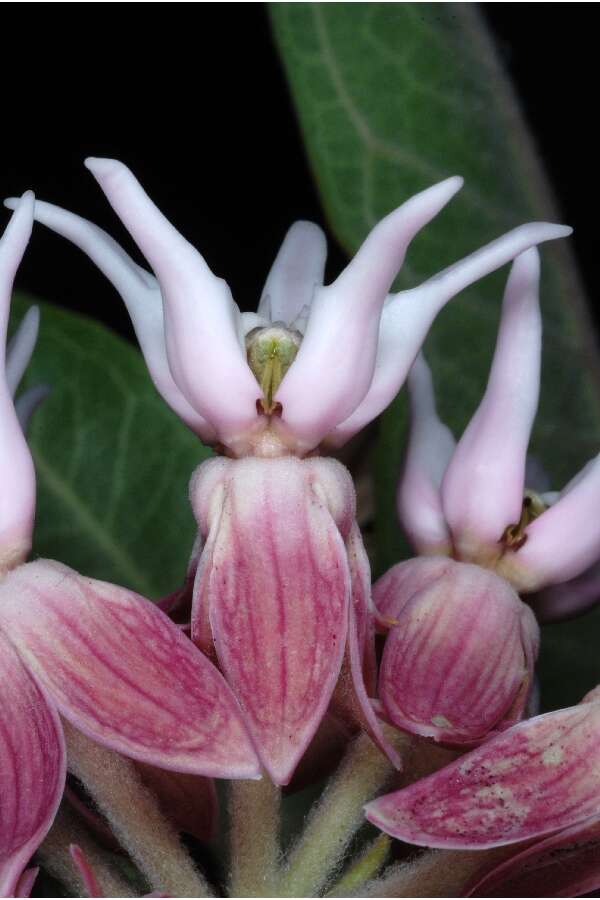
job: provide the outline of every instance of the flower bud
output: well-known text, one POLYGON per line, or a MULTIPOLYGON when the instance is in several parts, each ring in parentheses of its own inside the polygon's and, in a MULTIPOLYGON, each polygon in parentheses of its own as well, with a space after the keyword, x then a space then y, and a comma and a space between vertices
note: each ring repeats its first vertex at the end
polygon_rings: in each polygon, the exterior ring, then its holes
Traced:
POLYGON ((385 611, 393 623, 386 641, 379 678, 379 694, 385 713, 392 723, 405 730, 454 746, 475 746, 493 734, 508 727, 521 717, 532 684, 533 666, 537 651, 538 629, 530 609, 524 605, 509 584, 491 572, 470 564, 431 559, 411 561, 401 564, 385 576, 387 584, 376 586, 375 599, 385 594, 385 611), (394 597, 390 588, 396 582, 399 596, 394 597))

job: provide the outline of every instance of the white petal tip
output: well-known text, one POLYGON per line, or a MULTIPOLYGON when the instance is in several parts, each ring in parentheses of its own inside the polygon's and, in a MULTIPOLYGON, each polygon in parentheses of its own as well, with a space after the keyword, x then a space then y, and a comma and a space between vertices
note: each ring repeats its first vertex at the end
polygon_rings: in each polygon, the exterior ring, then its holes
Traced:
POLYGON ((14 210, 18 204, 19 199, 15 197, 11 197, 4 200, 4 206, 9 209, 14 210))
POLYGON ((102 178, 118 171, 126 170, 125 165, 117 160, 108 158, 87 157, 84 162, 85 167, 97 178, 102 178))

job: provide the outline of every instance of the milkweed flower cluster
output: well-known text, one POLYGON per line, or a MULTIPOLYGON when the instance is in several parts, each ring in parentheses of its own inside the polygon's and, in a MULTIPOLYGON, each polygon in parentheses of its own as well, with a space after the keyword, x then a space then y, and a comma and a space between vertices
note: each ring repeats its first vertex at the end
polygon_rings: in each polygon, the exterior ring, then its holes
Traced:
MULTIPOLYGON (((10 394, 33 349, 37 319, 27 319, 9 354, 0 395, 3 436, 0 476, 7 487, 0 506, 0 666, 3 672, 2 734, 18 727, 17 739, 0 739, 2 795, 10 799, 0 807, 0 888, 5 895, 31 888, 26 864, 52 824, 64 788, 66 759, 60 715, 67 723, 69 765, 89 789, 99 789, 99 804, 154 887, 165 890, 130 828, 137 809, 123 811, 87 763, 106 749, 138 765, 129 785, 143 783, 183 831, 196 827, 175 807, 187 790, 180 778, 203 776, 201 796, 214 806, 213 777, 288 785, 310 747, 327 744, 326 723, 340 734, 363 732, 393 769, 405 766, 399 734, 471 751, 466 757, 370 804, 366 815, 386 833, 418 845, 466 848, 510 844, 556 832, 567 840, 597 809, 585 775, 572 770, 541 806, 531 801, 550 765, 557 771, 570 749, 556 735, 594 747, 597 703, 522 722, 530 704, 540 632, 534 614, 520 595, 577 578, 600 557, 600 533, 592 526, 582 539, 557 545, 557 534, 577 511, 593 509, 600 470, 595 462, 557 498, 524 494, 525 455, 539 387, 538 244, 569 234, 570 229, 536 222, 516 228, 412 290, 389 293, 412 239, 453 198, 463 181, 452 177, 414 196, 378 224, 337 279, 325 287, 326 238, 316 225, 300 221, 290 228, 269 274, 256 313, 241 313, 227 285, 158 210, 129 169, 115 160, 91 159, 86 164, 151 267, 150 273, 133 261, 106 232, 77 215, 27 195, 6 205, 16 210, 0 247, 0 288, 5 328, 13 279, 34 219, 80 246, 115 286, 128 310, 157 392, 215 455, 191 474, 190 501, 198 528, 185 585, 170 601, 157 606, 124 587, 96 581, 55 561, 29 561, 36 475, 10 394), (494 363, 484 399, 458 446, 436 415, 430 374, 419 350, 438 311, 465 287, 513 260, 494 363), (356 500, 351 475, 331 454, 379 415, 409 377, 413 423, 399 494, 399 514, 420 556, 392 568, 371 591, 370 567, 356 520, 356 500), (564 796, 576 783, 583 813, 568 812, 564 796), (386 634, 383 654, 376 653, 375 630, 386 634), (520 764, 523 745, 532 760, 529 769, 520 764), (498 442, 499 427, 510 432, 510 441, 498 442), (183 628, 172 618, 187 613, 183 628)), ((76 846, 71 852, 88 890, 98 890, 88 854, 76 846)), ((275 859, 268 874, 274 892, 293 871, 275 859)), ((539 861, 543 846, 513 856, 511 878, 523 858, 539 861)))

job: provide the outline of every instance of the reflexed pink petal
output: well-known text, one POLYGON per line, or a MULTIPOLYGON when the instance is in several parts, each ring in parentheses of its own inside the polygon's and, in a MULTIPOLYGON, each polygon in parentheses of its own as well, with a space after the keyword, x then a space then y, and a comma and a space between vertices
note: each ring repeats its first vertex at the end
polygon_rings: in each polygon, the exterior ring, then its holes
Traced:
POLYGON ((186 832, 199 840, 208 842, 214 838, 218 822, 219 810, 217 795, 214 781, 210 778, 162 769, 138 762, 137 767, 144 782, 154 793, 157 797, 162 811, 174 824, 178 831, 186 832))
POLYGON ((72 844, 69 847, 69 852, 82 880, 88 897, 93 898, 99 898, 103 896, 102 891, 95 876, 94 872, 81 848, 78 845, 72 844))
POLYGON ((21 199, 0 241, 0 486, 0 573, 25 558, 30 549, 35 505, 35 474, 32 459, 13 405, 11 390, 4 375, 6 360, 6 339, 11 297, 14 278, 28 242, 32 230, 34 195, 28 191, 21 199))
POLYGON ((166 768, 220 777, 256 777, 259 767, 234 698, 219 672, 155 605, 129 590, 81 576, 67 567, 54 562, 38 561, 14 569, 0 585, 0 621, 5 624, 12 641, 66 718, 90 737, 128 756, 166 768))
POLYGON ((518 257, 512 267, 505 293, 495 353, 487 387, 483 399, 460 440, 444 476, 442 487, 443 509, 458 552, 469 560, 473 548, 483 545, 496 547, 507 525, 518 523, 522 509, 527 448, 538 402, 541 358, 541 317, 539 305, 539 255, 534 247, 518 257))
MULTIPOLYGON (((119 293, 128 311, 150 374, 157 389, 164 399, 186 424, 208 442, 214 439, 214 432, 208 424, 192 407, 174 382, 167 359, 164 332, 162 299, 158 283, 155 278, 132 260, 110 235, 89 221, 57 206, 38 200, 35 204, 35 220, 70 240, 90 257, 119 293)), ((16 200, 12 197, 4 203, 10 208, 15 208, 16 200)))
POLYGON ((477 849, 504 845, 559 831, 600 813, 600 782, 597 775, 600 758, 600 704, 586 703, 572 708, 540 716, 517 725, 442 769, 405 789, 386 795, 367 806, 367 819, 389 834, 416 845, 462 849, 477 849))
POLYGON ((50 828, 59 804, 65 780, 65 753, 62 729, 56 713, 43 691, 29 674, 5 635, 0 631, 0 897, 13 896, 23 870, 50 828))
POLYGON ((369 390, 361 403, 349 417, 337 427, 328 440, 333 446, 340 446, 383 411, 394 398, 402 385, 432 322, 439 311, 449 300, 469 285, 502 266, 529 248, 542 242, 568 236, 572 228, 545 223, 532 223, 516 228, 467 257, 432 277, 417 288, 395 294, 388 298, 382 313, 375 371, 369 390))
POLYGON ((316 288, 322 287, 327 251, 327 246, 325 236, 321 228, 313 223, 305 221, 294 222, 288 231, 268 276, 257 313, 274 322, 282 322, 288 325, 292 325, 305 307, 310 307, 316 288))
POLYGON ((410 434, 403 469, 398 487, 397 502, 400 521, 415 550, 420 553, 450 552, 452 542, 443 512, 440 489, 443 476, 455 448, 455 441, 450 429, 440 421, 437 414, 431 373, 423 355, 418 355, 408 378, 408 385, 410 404, 410 434))
POLYGON ((571 580, 582 573, 600 558, 600 518, 598 511, 600 500, 600 454, 588 466, 584 477, 574 482, 569 491, 527 527, 525 543, 517 552, 506 554, 506 575, 524 591, 533 591, 551 585, 571 580))
POLYGON ((260 389, 247 363, 238 336, 239 312, 224 281, 214 276, 201 256, 174 228, 152 202, 128 168, 118 161, 106 159, 88 159, 85 164, 95 176, 111 204, 151 265, 159 281, 163 298, 167 354, 171 371, 177 385, 197 412, 217 429, 224 444, 256 422, 256 401, 260 396, 260 389))
POLYGON ((416 593, 425 590, 438 580, 449 574, 457 564, 452 560, 446 557, 416 557, 395 565, 380 577, 373 587, 373 601, 383 625, 387 622, 386 631, 401 614, 404 608, 416 593))
POLYGON ((472 565, 452 562, 446 572, 427 587, 413 595, 395 616, 399 624, 392 627, 387 638, 380 669, 379 696, 391 721, 402 729, 452 745, 472 745, 511 723, 524 706, 531 678, 525 650, 521 616, 523 605, 512 588, 491 572, 472 565))
POLYGON ((442 209, 462 185, 462 178, 450 178, 412 198, 380 222, 369 235, 352 261, 333 284, 316 292, 304 338, 295 361, 286 374, 275 398, 283 406, 282 419, 308 448, 316 446, 324 436, 353 412, 368 391, 374 371, 381 310, 388 291, 402 264, 408 246, 416 233, 442 209))
POLYGON ((527 602, 531 604, 539 621, 545 623, 564 621, 581 615, 593 608, 600 602, 600 563, 597 563, 572 580, 547 587, 538 593, 527 596, 527 602))
POLYGON ((375 696, 377 672, 375 649, 374 610, 371 599, 371 572, 368 558, 358 524, 354 522, 346 542, 346 548, 352 588, 351 601, 354 611, 358 651, 365 686, 368 696, 375 696))
MULTIPOLYGON (((351 482, 345 468, 331 460, 301 460, 291 457, 267 460, 251 458, 231 462, 225 483, 223 507, 212 503, 205 529, 214 517, 220 517, 217 536, 210 550, 210 567, 205 570, 203 593, 208 600, 211 626, 221 667, 241 704, 265 768, 277 783, 286 784, 323 717, 339 672, 346 639, 350 580, 341 526, 347 531, 353 515, 351 482)), ((201 498, 203 487, 200 474, 191 486, 201 498)), ((201 499, 193 504, 196 515, 203 504, 201 499)), ((196 607, 193 619, 202 613, 196 607)))
POLYGON ((507 860, 495 866, 484 875, 476 877, 462 896, 468 897, 576 897, 589 894, 600 888, 600 820, 594 818, 560 832, 519 851, 507 860))
POLYGON ((33 867, 25 870, 19 879, 15 889, 15 897, 20 898, 26 898, 30 897, 36 880, 39 873, 39 867, 33 867))
POLYGON ((26 312, 8 346, 6 354, 6 377, 9 389, 13 397, 18 386, 30 361, 38 337, 40 313, 38 306, 31 306, 26 312))

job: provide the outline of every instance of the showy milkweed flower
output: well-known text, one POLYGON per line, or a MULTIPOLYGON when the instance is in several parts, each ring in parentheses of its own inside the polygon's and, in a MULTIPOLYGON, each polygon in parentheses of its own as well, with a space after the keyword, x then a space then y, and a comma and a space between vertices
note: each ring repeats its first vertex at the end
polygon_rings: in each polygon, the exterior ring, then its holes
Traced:
MULTIPOLYGON (((12 896, 26 863, 50 827, 63 791, 65 776, 65 747, 59 712, 76 727, 104 745, 142 761, 185 772, 226 777, 258 777, 260 768, 233 694, 218 671, 154 604, 128 590, 83 577, 64 565, 48 561, 24 562, 31 545, 35 503, 35 470, 11 396, 31 354, 37 331, 37 314, 27 316, 4 362, 6 333, 13 280, 28 241, 33 223, 33 194, 24 194, 0 242, 0 599, 0 896, 12 896)), ((36 397, 29 392, 20 411, 26 418, 36 397)))
POLYGON ((400 388, 436 313, 456 293, 534 244, 568 234, 570 229, 538 222, 518 228, 412 290, 388 295, 412 237, 443 208, 463 183, 458 177, 449 179, 413 197, 375 226, 349 265, 331 285, 322 285, 326 251, 323 233, 311 223, 297 223, 289 230, 269 275, 257 313, 240 313, 225 282, 213 275, 201 255, 168 223, 124 164, 94 158, 86 163, 153 269, 154 276, 139 267, 100 229, 75 215, 45 203, 36 203, 36 219, 80 245, 110 279, 126 303, 151 375, 160 394, 192 429, 225 457, 202 464, 193 477, 189 494, 200 531, 190 570, 195 574, 191 637, 210 655, 215 655, 239 701, 262 764, 276 783, 287 783, 320 722, 341 676, 353 689, 352 712, 397 763, 397 758, 385 741, 368 696, 373 674, 368 562, 355 520, 355 498, 350 476, 338 462, 314 457, 319 450, 342 445, 386 407, 400 388))
MULTIPOLYGON (((411 412, 411 431, 398 493, 398 513, 414 548, 421 554, 445 554, 494 569, 523 594, 580 578, 573 601, 589 602, 590 582, 584 574, 600 558, 600 517, 596 514, 600 497, 600 455, 591 460, 558 495, 538 495, 526 489, 525 478, 528 443, 538 404, 541 356, 541 320, 539 304, 539 256, 532 248, 515 260, 505 291, 500 328, 488 383, 483 399, 458 443, 437 417, 431 375, 422 355, 417 359, 408 378, 411 412), (585 522, 585 528, 573 527, 577 522, 585 522)), ((588 577, 597 579, 597 571, 591 568, 588 577)))

